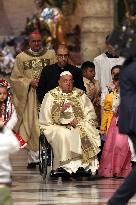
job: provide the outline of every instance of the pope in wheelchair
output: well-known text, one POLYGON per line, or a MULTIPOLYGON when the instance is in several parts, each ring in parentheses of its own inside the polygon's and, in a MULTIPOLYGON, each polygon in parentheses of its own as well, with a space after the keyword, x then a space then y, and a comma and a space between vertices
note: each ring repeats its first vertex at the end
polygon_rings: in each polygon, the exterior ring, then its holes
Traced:
POLYGON ((44 133, 48 141, 51 145, 53 149, 53 156, 54 154, 53 163, 53 169, 58 171, 62 171, 66 174, 70 176, 73 174, 77 174, 81 172, 86 173, 95 174, 97 170, 99 165, 97 155, 99 153, 100 139, 99 133, 97 129, 96 130, 97 125, 96 116, 93 105, 90 100, 85 93, 81 90, 73 87, 73 79, 72 75, 69 71, 65 71, 60 74, 59 86, 52 90, 47 93, 44 98, 41 106, 39 118, 40 126, 41 129, 44 133))

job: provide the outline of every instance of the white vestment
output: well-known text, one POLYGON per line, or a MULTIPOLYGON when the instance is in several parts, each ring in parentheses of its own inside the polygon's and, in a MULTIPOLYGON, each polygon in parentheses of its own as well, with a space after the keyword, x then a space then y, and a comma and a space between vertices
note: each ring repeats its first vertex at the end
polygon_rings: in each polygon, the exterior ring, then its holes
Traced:
POLYGON ((111 75, 111 71, 112 67, 114 67, 116 65, 122 65, 124 61, 124 58, 123 57, 115 58, 108 58, 106 54, 104 53, 100 54, 102 55, 97 56, 94 60, 96 75, 95 79, 98 80, 99 80, 101 87, 102 91, 102 93, 105 88, 107 84, 109 84, 112 80, 111 75))
POLYGON ((73 160, 82 159, 83 153, 83 143, 86 148, 87 152, 87 158, 83 160, 85 164, 92 164, 94 160, 96 160, 98 152, 99 152, 100 140, 99 132, 96 128, 96 115, 92 104, 89 99, 84 92, 76 88, 74 88, 72 92, 67 94, 62 92, 60 88, 57 87, 46 94, 42 103, 39 118, 40 122, 40 126, 44 133, 48 141, 53 148, 54 156, 54 169, 58 168, 59 166, 67 164, 73 160), (61 108, 63 104, 68 102, 72 104, 72 106, 63 112, 61 112, 61 108), (75 129, 68 124, 75 118, 78 119, 79 122, 75 129))

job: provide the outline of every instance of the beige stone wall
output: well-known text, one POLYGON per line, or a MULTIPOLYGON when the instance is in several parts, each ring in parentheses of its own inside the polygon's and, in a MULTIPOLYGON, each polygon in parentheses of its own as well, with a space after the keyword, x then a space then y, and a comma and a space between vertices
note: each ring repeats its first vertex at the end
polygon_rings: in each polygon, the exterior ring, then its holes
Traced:
MULTIPOLYGON (((105 36, 112 30, 113 24, 113 0, 78 0, 78 5, 73 15, 66 16, 66 30, 67 32, 71 29, 77 24, 79 24, 81 28, 81 51, 82 61, 87 60, 91 60, 97 55, 101 53, 104 49, 104 44, 105 36)), ((0 37, 6 35, 12 35, 10 34, 18 35, 24 28, 27 17, 32 17, 36 12, 36 7, 33 0, 0 0, 0 37)))
POLYGON ((112 0, 77 0, 78 2, 77 8, 76 8, 75 12, 71 16, 67 16, 66 23, 66 29, 67 31, 72 28, 77 24, 79 24, 81 28, 81 61, 89 60, 93 60, 94 56, 95 57, 104 51, 105 47, 105 37, 109 34, 113 27, 113 16, 114 10, 113 5, 114 1, 112 0))
POLYGON ((112 30, 113 26, 113 0, 84 0, 81 7, 82 7, 81 27, 82 32, 81 40, 81 44, 82 60, 93 60, 94 57, 103 52, 105 45, 105 43, 104 43, 106 35, 112 30))
POLYGON ((1 0, 0 3, 0 17, 2 16, 2 18, 0 18, 0 26, 0 33, 5 35, 8 34, 14 34, 16 35, 20 33, 23 29, 25 25, 27 16, 28 17, 30 17, 36 12, 35 3, 34 5, 34 0, 1 0))

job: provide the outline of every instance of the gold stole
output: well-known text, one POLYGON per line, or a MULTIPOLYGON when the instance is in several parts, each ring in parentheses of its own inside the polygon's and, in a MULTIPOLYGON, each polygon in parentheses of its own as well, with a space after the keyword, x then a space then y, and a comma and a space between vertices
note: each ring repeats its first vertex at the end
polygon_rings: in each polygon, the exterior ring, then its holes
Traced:
MULTIPOLYGON (((78 89, 75 88, 74 87, 72 92, 67 94, 63 93, 62 92, 59 88, 58 86, 55 90, 54 88, 52 92, 51 90, 50 93, 54 98, 54 100, 51 112, 52 116, 53 123, 56 124, 61 125, 60 121, 61 107, 67 98, 69 102, 71 102, 74 114, 76 119, 80 121, 79 122, 83 120, 84 118, 84 114, 80 104, 79 98, 84 94, 84 92, 78 89)), ((89 138, 84 128, 79 124, 78 126, 77 124, 78 130, 79 128, 81 142, 82 154, 82 163, 90 163, 97 154, 98 152, 94 147, 89 138)))

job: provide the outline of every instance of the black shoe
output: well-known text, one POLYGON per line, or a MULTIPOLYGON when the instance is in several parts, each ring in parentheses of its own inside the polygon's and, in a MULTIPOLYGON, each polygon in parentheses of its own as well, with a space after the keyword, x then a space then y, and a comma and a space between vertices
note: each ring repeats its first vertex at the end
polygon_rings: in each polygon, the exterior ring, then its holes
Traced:
POLYGON ((51 170, 50 175, 50 176, 53 180, 55 180, 53 179, 58 180, 58 176, 59 177, 57 172, 55 171, 57 170, 51 170))
POLYGON ((37 163, 31 162, 33 163, 28 163, 27 168, 28 169, 36 169, 36 167, 37 163))
POLYGON ((77 171, 78 172, 84 172, 85 170, 83 167, 79 167, 77 171))
POLYGON ((92 176, 92 172, 91 169, 87 170, 86 172, 88 176, 92 176))
POLYGON ((62 178, 67 178, 71 177, 71 174, 64 169, 65 168, 60 167, 58 170, 58 171, 61 175, 62 178))
POLYGON ((88 171, 82 167, 79 167, 77 171, 76 172, 76 176, 79 177, 88 177, 92 175, 90 168, 88 171))
POLYGON ((85 172, 85 169, 83 167, 79 167, 75 174, 75 176, 76 178, 83 177, 85 172))
POLYGON ((53 171, 51 171, 50 176, 53 177, 60 177, 67 178, 71 176, 72 175, 63 168, 61 167, 53 171))

